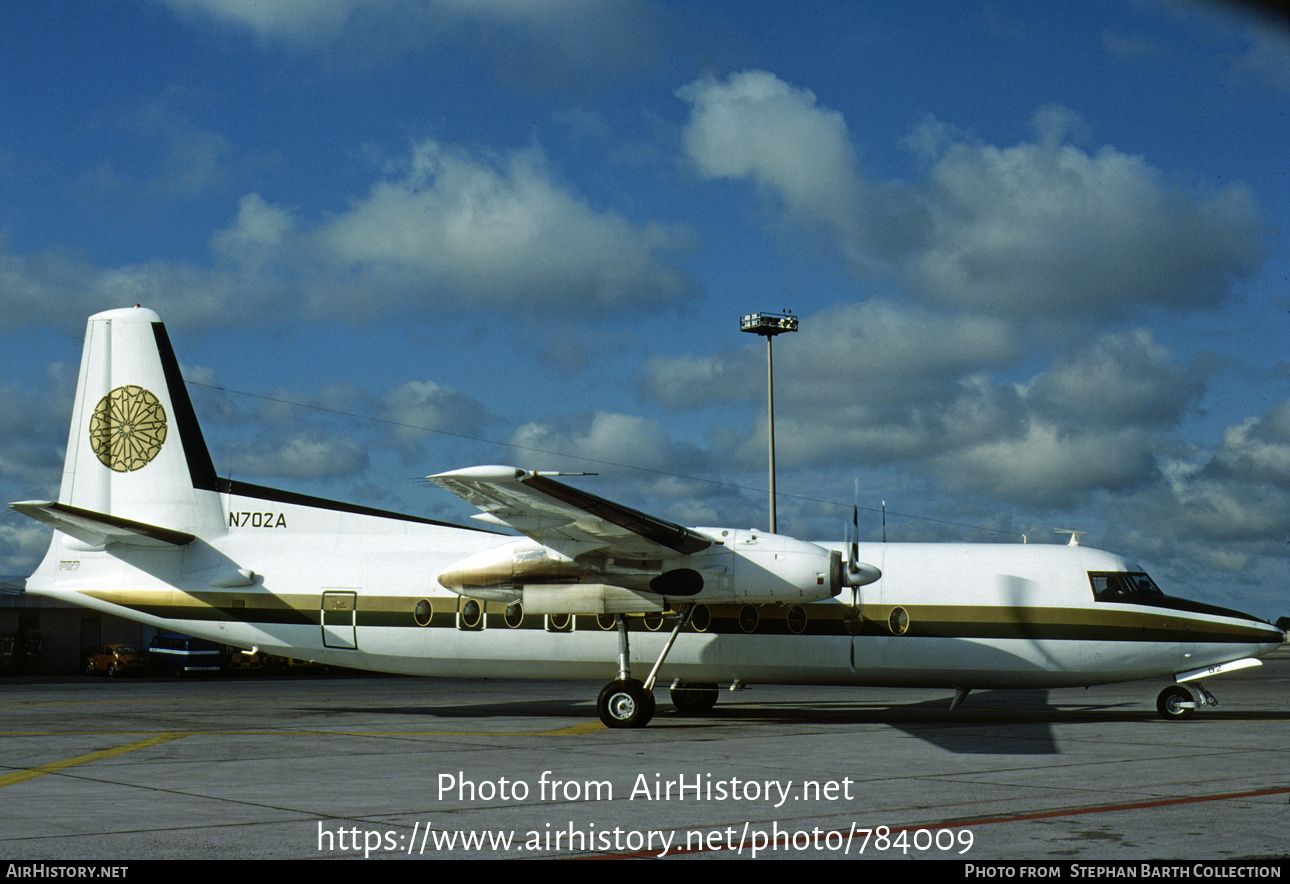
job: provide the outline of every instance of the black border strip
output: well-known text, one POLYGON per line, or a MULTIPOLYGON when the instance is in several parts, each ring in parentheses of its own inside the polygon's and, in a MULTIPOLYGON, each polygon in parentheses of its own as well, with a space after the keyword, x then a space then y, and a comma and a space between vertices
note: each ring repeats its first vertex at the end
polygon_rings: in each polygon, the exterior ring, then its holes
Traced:
POLYGON ((181 441, 187 460, 193 487, 200 490, 216 491, 217 474, 185 385, 174 351, 163 323, 155 321, 152 325, 160 359, 181 441))
POLYGON ((456 529, 500 536, 508 536, 490 530, 354 504, 229 479, 217 478, 213 490, 238 496, 333 511, 456 529))
POLYGON ((712 546, 712 540, 682 526, 641 512, 541 476, 529 476, 521 479, 522 483, 561 502, 575 507, 646 539, 685 555, 696 553, 712 546))
POLYGON ((164 323, 154 322, 152 326, 179 433, 188 463, 192 484, 195 489, 232 494, 239 496, 341 512, 497 535, 494 531, 348 503, 221 478, 217 474, 198 421, 164 323))

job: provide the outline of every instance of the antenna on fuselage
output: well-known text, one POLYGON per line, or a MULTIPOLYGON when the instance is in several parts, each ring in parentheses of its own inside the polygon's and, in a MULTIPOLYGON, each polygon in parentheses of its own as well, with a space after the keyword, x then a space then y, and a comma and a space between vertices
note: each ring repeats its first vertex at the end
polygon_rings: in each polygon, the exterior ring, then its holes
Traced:
POLYGON ((1070 546, 1075 547, 1079 546, 1079 538, 1088 532, 1069 529, 1054 529, 1054 533, 1063 534, 1070 534, 1070 538, 1067 545, 1070 546))

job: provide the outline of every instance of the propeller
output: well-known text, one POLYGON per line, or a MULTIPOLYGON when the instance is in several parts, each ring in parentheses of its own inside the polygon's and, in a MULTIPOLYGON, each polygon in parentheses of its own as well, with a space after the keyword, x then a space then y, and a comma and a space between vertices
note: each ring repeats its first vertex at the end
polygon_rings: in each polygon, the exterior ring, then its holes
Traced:
MULTIPOLYGON (((848 549, 848 558, 843 579, 844 584, 852 587, 853 606, 858 603, 858 588, 873 583, 882 577, 882 571, 874 565, 859 562, 858 502, 853 499, 853 522, 848 526, 846 542, 848 549)), ((855 495, 858 499, 858 479, 856 483, 855 495)))

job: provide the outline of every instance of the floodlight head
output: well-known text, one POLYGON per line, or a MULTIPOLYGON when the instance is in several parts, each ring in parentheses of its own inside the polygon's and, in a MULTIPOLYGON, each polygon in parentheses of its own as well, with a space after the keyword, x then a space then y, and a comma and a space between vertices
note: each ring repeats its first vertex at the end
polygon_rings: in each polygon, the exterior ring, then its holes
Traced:
POLYGON ((742 316, 740 321, 741 331, 753 333, 763 336, 771 337, 786 332, 798 331, 798 317, 788 314, 760 313, 761 312, 742 316))

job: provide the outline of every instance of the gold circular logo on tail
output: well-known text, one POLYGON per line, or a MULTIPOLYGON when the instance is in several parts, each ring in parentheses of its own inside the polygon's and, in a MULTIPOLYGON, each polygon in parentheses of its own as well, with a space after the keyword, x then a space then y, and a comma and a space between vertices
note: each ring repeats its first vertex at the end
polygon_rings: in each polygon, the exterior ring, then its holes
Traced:
POLYGON ((167 435, 167 416, 164 408, 153 393, 137 385, 128 385, 114 389, 101 399, 93 411, 89 432, 91 448, 102 463, 114 471, 123 472, 138 470, 154 459, 161 449, 167 435))

